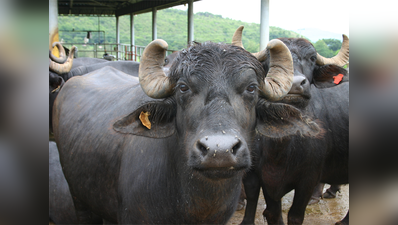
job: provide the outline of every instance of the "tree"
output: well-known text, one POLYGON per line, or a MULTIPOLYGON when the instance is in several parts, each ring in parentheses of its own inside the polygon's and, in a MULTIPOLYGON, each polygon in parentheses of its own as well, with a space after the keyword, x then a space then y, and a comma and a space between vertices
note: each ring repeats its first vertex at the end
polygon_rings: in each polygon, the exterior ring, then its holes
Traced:
MULTIPOLYGON (((250 52, 258 52, 260 44, 260 25, 255 23, 250 23, 224 18, 220 15, 215 15, 208 12, 199 12, 194 15, 194 29, 195 33, 194 40, 200 42, 209 41, 231 43, 232 36, 236 29, 241 25, 245 26, 243 33, 243 43, 246 49, 250 52)), ((115 26, 116 21, 115 17, 94 17, 86 16, 82 17, 74 16, 58 16, 59 29, 67 31, 60 32, 60 37, 67 43, 81 43, 86 34, 84 31, 80 34, 72 32, 72 29, 79 30, 90 30, 94 31, 99 29, 105 32, 106 36, 105 41, 108 43, 116 43, 115 26)), ((169 45, 169 49, 174 50, 180 50, 187 47, 187 11, 174 9, 158 10, 157 31, 158 38, 164 39, 169 45)), ((145 46, 150 43, 152 39, 151 28, 151 13, 144 13, 135 16, 134 22, 135 24, 135 44, 141 46, 145 46)), ((130 15, 120 17, 119 21, 120 43, 128 44, 130 41, 130 15)), ((275 38, 284 37, 301 37, 298 33, 271 26, 270 29, 270 40, 275 38)), ((94 41, 99 39, 93 37, 94 41)))
POLYGON ((340 49, 342 45, 342 42, 340 40, 336 39, 321 39, 325 42, 329 49, 333 50, 331 51, 336 51, 340 49))
POLYGON ((319 39, 314 45, 315 48, 318 53, 323 56, 329 58, 334 56, 334 51, 331 50, 324 41, 323 39, 319 39))

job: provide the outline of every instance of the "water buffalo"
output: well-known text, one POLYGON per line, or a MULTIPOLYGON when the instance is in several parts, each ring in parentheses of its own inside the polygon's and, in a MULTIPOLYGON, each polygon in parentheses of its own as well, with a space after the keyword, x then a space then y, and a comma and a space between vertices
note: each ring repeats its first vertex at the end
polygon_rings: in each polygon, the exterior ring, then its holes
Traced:
POLYGON ((57 57, 52 54, 51 50, 49 50, 49 129, 51 135, 52 129, 52 112, 53 104, 61 87, 64 85, 65 81, 60 74, 64 74, 69 72, 72 69, 74 53, 76 49, 75 46, 72 47, 67 58, 65 51, 61 44, 58 42, 56 42, 52 45, 58 47, 60 53, 60 57, 57 57))
MULTIPOLYGON (((51 141, 49 143, 49 217, 50 221, 56 224, 78 224, 79 222, 75 212, 72 197, 69 190, 68 184, 63 174, 59 158, 58 150, 55 142, 51 141)), ((103 220, 94 214, 92 216, 95 224, 102 224, 103 220)))
POLYGON ((80 57, 73 59, 73 64, 71 69, 78 68, 76 67, 91 65, 100 63, 104 63, 109 62, 108 60, 100 58, 81 57, 80 57))
POLYGON ((50 132, 52 132, 52 106, 55 99, 60 89, 66 81, 75 76, 81 76, 93 71, 100 69, 107 66, 110 66, 127 74, 138 77, 139 62, 129 61, 110 61, 101 59, 91 58, 73 58, 76 48, 74 45, 71 49, 68 57, 66 57, 64 48, 62 46, 59 42, 55 42, 52 46, 57 46, 60 52, 60 57, 55 57, 50 50, 49 81, 49 91, 50 99, 49 103, 50 117, 49 128, 50 126, 50 132))
POLYGON ((54 104, 53 119, 54 135, 59 149, 62 168, 70 188, 79 222, 90 223, 91 212, 112 223, 136 224, 149 223, 174 224, 212 223, 225 224, 235 211, 240 191, 242 174, 252 165, 252 142, 257 133, 269 136, 282 136, 298 133, 319 132, 319 126, 294 108, 273 103, 289 92, 293 78, 293 66, 291 55, 285 45, 280 40, 272 40, 268 45, 274 67, 266 73, 258 60, 242 48, 220 43, 196 43, 180 52, 171 67, 168 77, 162 69, 167 43, 162 40, 155 40, 146 47, 142 56, 139 71, 139 80, 111 67, 106 67, 83 76, 73 77, 62 88, 54 104), (286 122, 272 122, 282 115, 286 115, 286 122), (283 133, 278 127, 283 125, 283 133))
POLYGON ((101 68, 107 66, 111 66, 123 72, 134 76, 138 76, 139 63, 132 61, 110 61, 102 59, 94 58, 87 58, 87 57, 72 59, 76 48, 73 46, 66 62, 65 50, 59 42, 55 42, 52 46, 57 46, 60 51, 60 57, 58 58, 53 55, 50 50, 50 77, 53 77, 57 75, 61 76, 64 81, 68 80, 74 76, 80 76, 101 68))
POLYGON ((92 64, 83 65, 78 67, 72 68, 68 73, 60 74, 61 77, 66 81, 75 76, 80 76, 88 73, 101 68, 108 66, 110 66, 127 74, 138 77, 139 62, 131 61, 107 61, 103 62, 92 64))
MULTIPOLYGON (((269 224, 283 224, 281 205, 281 198, 287 193, 294 189, 295 193, 293 203, 288 214, 288 224, 303 224, 305 210, 316 185, 320 182, 332 184, 348 184, 348 177, 349 99, 349 85, 347 72, 343 67, 348 61, 349 52, 348 45, 348 38, 343 35, 344 40, 342 48, 337 56, 327 59, 318 54, 310 42, 301 38, 279 38, 290 50, 294 65, 294 77, 292 87, 287 95, 277 103, 291 105, 300 110, 303 114, 316 119, 323 128, 323 132, 312 137, 304 137, 300 134, 282 138, 278 137, 271 138, 263 136, 258 136, 253 153, 254 157, 252 168, 243 179, 247 198, 246 212, 242 224, 253 224, 254 220, 259 193, 261 186, 267 206, 263 214, 269 224)), ((254 54, 261 62, 266 72, 273 67, 273 63, 269 60, 269 52, 265 50, 254 54)), ((243 25, 236 32, 233 38, 233 45, 242 46, 241 38, 243 25)))
POLYGON ((342 185, 331 185, 323 194, 323 191, 325 183, 319 183, 315 188, 310 200, 308 204, 309 205, 315 204, 319 202, 321 198, 328 198, 326 199, 336 198, 337 192, 340 192, 341 186, 342 185))
POLYGON ((174 61, 177 56, 179 52, 180 51, 175 51, 170 54, 166 56, 165 61, 163 67, 171 67, 172 62, 174 61))

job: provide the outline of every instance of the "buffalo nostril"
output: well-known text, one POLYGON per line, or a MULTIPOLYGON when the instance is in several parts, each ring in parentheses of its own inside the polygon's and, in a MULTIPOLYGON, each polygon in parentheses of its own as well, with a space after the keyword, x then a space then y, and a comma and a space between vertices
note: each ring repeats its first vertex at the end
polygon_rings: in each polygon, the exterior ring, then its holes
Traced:
POLYGON ((240 148, 242 144, 240 140, 232 147, 232 148, 231 152, 234 154, 236 154, 239 149, 240 148))
POLYGON ((307 84, 307 79, 304 77, 299 75, 295 75, 293 79, 293 83, 291 88, 289 92, 289 94, 303 94, 305 87, 307 84))
POLYGON ((197 147, 196 145, 197 149, 199 149, 202 153, 203 155, 207 154, 209 147, 207 147, 200 142, 197 142, 197 147))

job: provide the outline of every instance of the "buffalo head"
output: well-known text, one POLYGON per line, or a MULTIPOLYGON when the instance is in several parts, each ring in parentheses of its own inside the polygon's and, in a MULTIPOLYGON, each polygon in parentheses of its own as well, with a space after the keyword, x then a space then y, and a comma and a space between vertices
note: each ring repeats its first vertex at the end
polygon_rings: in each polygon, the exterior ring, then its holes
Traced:
POLYGON ((70 72, 73 62, 74 53, 76 48, 77 47, 73 46, 70 52, 68 57, 66 57, 65 50, 59 42, 55 42, 53 45, 54 48, 56 45, 59 50, 60 54, 59 58, 52 54, 51 50, 49 50, 49 112, 50 118, 49 123, 50 127, 49 128, 52 133, 52 112, 53 104, 58 93, 58 92, 65 82, 63 78, 59 74, 70 72))
MULTIPOLYGON (((239 47, 223 44, 217 44, 209 42, 201 43, 195 43, 190 47, 179 52, 172 65, 167 76, 162 67, 167 46, 166 42, 162 40, 155 40, 147 46, 141 59, 139 74, 139 81, 143 90, 151 99, 129 115, 119 119, 113 127, 116 131, 154 138, 163 138, 175 135, 180 147, 174 151, 184 154, 189 167, 208 178, 229 178, 250 167, 251 163, 250 148, 250 143, 254 138, 256 131, 267 134, 274 134, 280 131, 266 118, 273 118, 273 115, 263 116, 259 121, 256 113, 259 101, 266 105, 272 100, 278 100, 284 97, 291 88, 293 77, 293 66, 291 56, 285 45, 280 40, 272 40, 267 47, 270 51, 270 62, 272 66, 267 75, 259 61, 248 52, 239 47)), ((274 109, 270 114, 275 113, 274 109)))
MULTIPOLYGON (((293 59, 294 71, 293 85, 289 92, 281 101, 281 102, 293 105, 299 108, 303 108, 307 106, 311 97, 310 91, 311 85, 316 86, 313 88, 326 88, 333 87, 343 82, 348 81, 348 73, 346 69, 341 68, 348 63, 349 57, 349 41, 347 36, 343 34, 343 41, 341 49, 335 57, 330 58, 326 58, 320 55, 308 40, 301 38, 279 38, 289 49, 293 59)), ((263 65, 266 72, 273 66, 270 60, 270 53, 267 49, 253 54, 263 65)), ((242 42, 242 35, 243 25, 236 30, 236 31, 232 39, 232 44, 238 46, 243 47, 242 42)))

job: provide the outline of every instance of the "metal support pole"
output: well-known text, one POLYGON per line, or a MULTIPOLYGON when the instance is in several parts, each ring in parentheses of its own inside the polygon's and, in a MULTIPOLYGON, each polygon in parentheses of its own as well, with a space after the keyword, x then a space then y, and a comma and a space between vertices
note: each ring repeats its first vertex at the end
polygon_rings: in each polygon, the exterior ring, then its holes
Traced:
POLYGON ((131 44, 130 44, 131 46, 130 51, 133 53, 131 54, 135 54, 134 47, 135 43, 134 30, 134 15, 132 12, 130 15, 130 38, 131 44))
POLYGON ((96 43, 100 44, 100 34, 101 36, 100 27, 100 17, 98 14, 98 42, 96 43))
POLYGON ((188 44, 190 44, 194 39, 194 25, 193 20, 194 22, 193 13, 193 0, 189 0, 188 3, 188 44))
POLYGON ((116 39, 117 49, 116 60, 119 60, 120 57, 119 52, 120 36, 119 29, 119 18, 117 15, 116 20, 116 39))
POLYGON ((267 45, 269 41, 269 0, 261 0, 261 9, 260 28, 260 51, 266 48, 267 45))
POLYGON ((152 40, 158 39, 157 38, 157 27, 156 23, 157 15, 156 16, 157 12, 157 8, 155 6, 152 10, 152 40))
POLYGON ((52 47, 52 43, 57 42, 59 41, 58 26, 58 5, 57 0, 49 0, 49 50, 52 50, 52 52, 54 55, 58 57, 59 56, 59 52, 57 48, 55 46, 54 50, 52 47))

